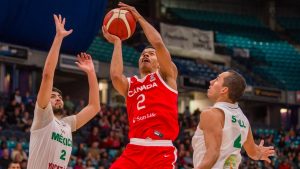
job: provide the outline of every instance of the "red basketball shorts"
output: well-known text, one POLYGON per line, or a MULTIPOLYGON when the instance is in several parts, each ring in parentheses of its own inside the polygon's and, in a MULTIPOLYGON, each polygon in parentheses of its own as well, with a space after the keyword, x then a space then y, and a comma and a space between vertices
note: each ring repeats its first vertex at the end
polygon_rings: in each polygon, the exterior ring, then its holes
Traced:
POLYGON ((109 169, 175 169, 175 163, 177 159, 177 150, 173 145, 171 140, 156 140, 132 138, 122 154, 112 165, 109 169))

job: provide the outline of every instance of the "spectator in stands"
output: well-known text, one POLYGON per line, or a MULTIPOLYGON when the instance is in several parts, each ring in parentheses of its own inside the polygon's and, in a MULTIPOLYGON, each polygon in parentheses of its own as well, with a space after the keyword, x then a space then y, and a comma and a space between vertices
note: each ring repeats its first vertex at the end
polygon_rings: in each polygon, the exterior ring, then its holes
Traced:
POLYGON ((32 124, 32 118, 31 120, 30 115, 28 111, 27 111, 23 113, 22 121, 21 121, 23 125, 23 131, 28 132, 30 132, 30 128, 32 124))
POLYGON ((12 160, 10 159, 9 152, 8 148, 4 148, 3 150, 2 148, 2 156, 0 158, 0 169, 7 169, 12 160))
POLYGON ((34 102, 34 98, 30 93, 29 91, 26 91, 25 95, 22 99, 24 104, 27 105, 33 102, 34 102))
POLYGON ((189 109, 189 106, 186 106, 184 111, 184 115, 187 120, 189 120, 191 115, 191 113, 189 109))
POLYGON ((21 169, 21 167, 19 163, 20 162, 11 162, 9 165, 8 169, 21 169))
POLYGON ((75 114, 79 112, 85 107, 85 103, 84 99, 80 99, 79 103, 76 107, 75 110, 75 114))
POLYGON ((85 158, 87 153, 86 154, 85 145, 84 143, 80 143, 79 142, 77 151, 75 155, 77 158, 83 158, 81 159, 85 158))
POLYGON ((285 158, 281 163, 282 164, 280 164, 278 169, 292 169, 291 162, 287 159, 289 158, 285 158))
POLYGON ((19 107, 15 107, 13 115, 9 121, 10 123, 15 124, 16 124, 16 125, 18 128, 19 129, 23 128, 22 127, 21 120, 22 122, 21 107, 17 106, 19 107))
POLYGON ((21 143, 17 143, 14 150, 12 152, 11 157, 13 161, 16 161, 21 162, 23 160, 27 160, 27 155, 25 151, 23 150, 22 145, 21 143))
POLYGON ((74 169, 85 169, 85 167, 83 163, 83 160, 81 158, 77 158, 76 161, 76 165, 75 163, 74 169))
POLYGON ((108 157, 108 154, 106 152, 102 152, 104 153, 101 153, 101 160, 97 160, 99 161, 98 165, 100 166, 104 166, 104 168, 109 168, 111 164, 111 162, 108 157))
POLYGON ((86 168, 84 169, 95 169, 95 166, 94 168, 93 164, 91 160, 86 160, 86 168))
POLYGON ((14 94, 12 95, 12 99, 16 101, 16 103, 21 104, 22 102, 22 98, 20 94, 20 90, 17 88, 16 87, 14 94))
POLYGON ((100 161, 101 160, 100 157, 100 155, 96 156, 99 157, 98 159, 95 158, 91 155, 93 154, 89 152, 88 154, 87 152, 87 155, 84 159, 84 161, 91 161, 92 165, 95 165, 96 166, 99 160, 100 161))
POLYGON ((11 103, 7 105, 5 109, 5 112, 7 116, 7 122, 11 124, 12 124, 11 121, 13 120, 13 116, 15 109, 15 108, 19 106, 15 100, 16 99, 14 99, 9 102, 11 103))
POLYGON ((90 147, 92 144, 92 143, 97 142, 101 143, 99 142, 101 141, 100 139, 99 128, 98 126, 94 126, 92 129, 91 134, 90 132, 88 139, 87 137, 87 142, 90 147))
POLYGON ((88 151, 88 153, 91 153, 92 158, 98 160, 100 158, 99 155, 100 154, 99 143, 100 142, 96 141, 95 142, 94 141, 88 151))
POLYGON ((119 135, 114 131, 112 131, 110 136, 112 139, 111 149, 112 148, 116 149, 120 148, 121 144, 119 135))
POLYGON ((69 114, 74 111, 75 104, 74 106, 74 104, 71 100, 69 95, 68 94, 65 98, 64 103, 64 107, 67 112, 67 114, 69 114))
POLYGON ((19 165, 21 165, 21 169, 27 169, 27 160, 23 159, 25 160, 22 160, 21 164, 19 165))
POLYGON ((0 106, 0 131, 6 128, 7 126, 7 120, 6 122, 7 118, 7 117, 5 113, 4 107, 0 106))
POLYGON ((101 133, 105 135, 106 136, 108 136, 110 131, 111 125, 110 127, 110 123, 107 116, 104 116, 104 117, 100 119, 99 124, 101 131, 101 133))

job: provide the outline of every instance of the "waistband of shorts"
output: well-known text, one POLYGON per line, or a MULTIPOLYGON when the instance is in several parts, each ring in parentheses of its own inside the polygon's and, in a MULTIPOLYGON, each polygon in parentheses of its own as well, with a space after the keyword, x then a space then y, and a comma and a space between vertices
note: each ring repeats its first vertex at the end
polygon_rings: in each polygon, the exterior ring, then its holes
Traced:
POLYGON ((159 140, 145 139, 135 138, 131 138, 130 140, 130 144, 142 146, 173 146, 173 144, 171 140, 159 140))

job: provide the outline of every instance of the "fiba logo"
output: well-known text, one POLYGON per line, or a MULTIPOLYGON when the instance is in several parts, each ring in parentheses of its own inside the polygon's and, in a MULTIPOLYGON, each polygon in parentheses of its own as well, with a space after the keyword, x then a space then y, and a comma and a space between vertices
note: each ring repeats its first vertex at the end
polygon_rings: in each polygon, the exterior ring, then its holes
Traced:
POLYGON ((154 74, 151 74, 150 78, 150 82, 152 82, 156 80, 156 77, 155 79, 154 74))

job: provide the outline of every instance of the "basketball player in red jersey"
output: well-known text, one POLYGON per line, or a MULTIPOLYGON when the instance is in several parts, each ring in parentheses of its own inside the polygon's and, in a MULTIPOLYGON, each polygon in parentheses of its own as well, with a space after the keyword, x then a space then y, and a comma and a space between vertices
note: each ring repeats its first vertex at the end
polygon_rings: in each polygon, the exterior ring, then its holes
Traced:
POLYGON ((172 60, 169 52, 165 46, 158 31, 143 18, 134 7, 125 4, 120 2, 119 4, 120 8, 130 11, 141 26, 148 40, 152 46, 144 49, 139 60, 139 65, 140 77, 133 76, 127 79, 123 73, 122 44, 120 38, 109 33, 105 27, 101 28, 104 36, 109 42, 114 44, 114 49, 111 62, 110 73, 113 84, 117 91, 126 98, 127 109, 129 124, 129 135, 130 141, 123 153, 111 167, 111 169, 147 169, 145 168, 170 169, 175 168, 174 164, 177 158, 176 153, 176 149, 172 143, 177 137, 179 128, 178 123, 178 115, 177 100, 178 96, 176 80, 178 72, 176 67, 172 60))

